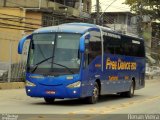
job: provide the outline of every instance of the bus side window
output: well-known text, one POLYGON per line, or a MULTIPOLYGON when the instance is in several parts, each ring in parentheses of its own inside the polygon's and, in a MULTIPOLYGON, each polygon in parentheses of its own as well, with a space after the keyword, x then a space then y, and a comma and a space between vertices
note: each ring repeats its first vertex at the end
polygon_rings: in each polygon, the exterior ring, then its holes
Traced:
POLYGON ((85 42, 85 49, 84 58, 85 60, 84 64, 84 68, 86 68, 88 66, 89 62, 89 39, 86 39, 85 42))
POLYGON ((145 57, 145 51, 144 42, 141 42, 140 49, 141 53, 140 51, 140 57, 145 57))
POLYGON ((103 36, 104 40, 104 54, 110 54, 108 53, 113 54, 122 54, 121 40, 120 39, 112 38, 107 36, 103 36))
POLYGON ((132 46, 131 39, 127 37, 124 37, 123 35, 122 39, 123 43, 122 42, 123 55, 129 56, 133 56, 133 52, 130 51, 134 51, 132 49, 132 46))
POLYGON ((91 63, 91 61, 93 61, 96 57, 101 55, 102 50, 101 43, 101 36, 100 32, 94 31, 92 31, 90 32, 91 36, 89 43, 89 57, 88 55, 89 59, 89 63, 91 63))
POLYGON ((124 55, 129 56, 140 57, 144 57, 145 56, 144 53, 144 44, 141 42, 135 39, 135 40, 132 38, 127 37, 123 37, 123 42, 122 46, 124 55))
POLYGON ((90 64, 92 60, 96 58, 96 57, 101 55, 101 42, 100 41, 92 42, 90 40, 89 47, 89 62, 90 64))
POLYGON ((133 44, 132 46, 133 52, 133 56, 141 57, 145 57, 144 51, 144 47, 142 46, 145 46, 141 43, 142 44, 133 44))
POLYGON ((128 43, 124 43, 123 47, 124 53, 124 55, 131 56, 134 54, 131 52, 132 50, 132 45, 128 43))

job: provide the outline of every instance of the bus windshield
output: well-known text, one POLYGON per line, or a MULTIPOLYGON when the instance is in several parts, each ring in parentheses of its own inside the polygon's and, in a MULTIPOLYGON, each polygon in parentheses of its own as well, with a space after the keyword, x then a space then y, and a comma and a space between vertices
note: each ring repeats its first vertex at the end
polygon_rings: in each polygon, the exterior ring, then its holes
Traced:
POLYGON ((70 74, 76 73, 79 71, 80 63, 79 43, 79 40, 81 35, 79 34, 59 33, 43 33, 39 34, 34 34, 30 44, 30 46, 28 58, 27 71, 29 72, 41 74, 46 75, 54 75, 54 76, 70 74))

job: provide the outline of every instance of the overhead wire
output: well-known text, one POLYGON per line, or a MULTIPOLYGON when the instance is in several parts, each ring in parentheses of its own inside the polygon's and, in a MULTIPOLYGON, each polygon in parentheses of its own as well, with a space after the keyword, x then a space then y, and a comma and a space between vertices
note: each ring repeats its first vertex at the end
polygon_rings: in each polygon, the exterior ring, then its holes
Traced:
MULTIPOLYGON (((112 4, 118 0, 116 0, 112 1, 109 5, 108 3, 106 4, 105 5, 106 1, 100 3, 101 5, 102 6, 107 6, 105 10, 102 12, 100 13, 102 13, 101 16, 103 15, 104 17, 108 17, 105 13, 104 15, 105 12, 111 5, 115 7, 113 8, 121 9, 122 10, 126 10, 125 7, 119 7, 115 5, 112 4)), ((111 23, 116 21, 112 21, 110 18, 108 22, 111 23)), ((107 1, 109 2, 110 0, 107 1)), ((102 8, 103 7, 101 7, 101 8, 102 8)))
POLYGON ((23 28, 34 29, 32 30, 37 29, 37 28, 30 27, 18 25, 5 23, 4 22, 0 22, 1 25, 11 26, 23 28))
POLYGON ((43 25, 31 23, 27 22, 24 22, 20 20, 16 21, 18 20, 14 20, 10 18, 6 18, 0 17, 0 20, 11 21, 11 22, 22 23, 33 26, 41 26, 43 25))
MULTIPOLYGON (((122 10, 125 10, 129 8, 122 6, 124 7, 120 7, 116 5, 112 5, 112 7, 122 10)), ((105 6, 110 5, 108 3, 104 4, 101 3, 102 6, 105 6)))
POLYGON ((11 16, 9 17, 13 16, 11 17, 16 17, 20 19, 28 19, 38 21, 42 19, 33 18, 27 17, 25 17, 13 15, 8 14, 0 13, 0 15, 11 16))
POLYGON ((118 0, 113 0, 106 8, 104 11, 103 13, 102 11, 102 15, 101 13, 100 18, 104 13, 112 4, 118 0))
POLYGON ((34 30, 29 29, 17 28, 4 26, 0 26, 0 28, 9 29, 21 30, 32 31, 34 30))

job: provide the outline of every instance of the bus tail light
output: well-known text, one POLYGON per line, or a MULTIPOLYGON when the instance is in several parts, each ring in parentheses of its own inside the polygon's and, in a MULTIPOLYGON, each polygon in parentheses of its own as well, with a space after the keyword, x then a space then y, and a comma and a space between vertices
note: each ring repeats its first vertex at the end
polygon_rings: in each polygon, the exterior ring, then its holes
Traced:
POLYGON ((76 82, 71 84, 66 87, 70 88, 77 88, 81 86, 81 82, 79 81, 76 82))

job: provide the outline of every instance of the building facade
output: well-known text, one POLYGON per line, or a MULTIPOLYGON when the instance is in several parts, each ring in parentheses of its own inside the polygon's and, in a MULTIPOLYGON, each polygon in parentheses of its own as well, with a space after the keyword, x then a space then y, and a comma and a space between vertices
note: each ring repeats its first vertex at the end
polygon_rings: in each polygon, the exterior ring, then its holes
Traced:
POLYGON ((86 21, 87 23, 90 19, 91 5, 91 0, 81 0, 83 1, 77 0, 33 0, 35 1, 27 0, 1 0, 0 5, 0 25, 1 23, 0 31, 0 38, 1 36, 0 42, 1 48, 0 46, 0 51, 5 51, 4 53, 0 52, 0 62, 8 62, 11 56, 12 58, 12 62, 16 62, 19 58, 18 54, 17 53, 17 47, 19 39, 23 36, 27 34, 40 27, 56 25, 68 22, 77 22, 82 21, 80 22, 86 21), (12 55, 10 55, 10 53, 9 49, 11 45, 9 44, 12 44, 12 55))
POLYGON ((129 34, 137 35, 137 25, 134 21, 134 16, 131 12, 127 12, 123 11, 125 12, 121 11, 123 12, 108 12, 104 13, 103 18, 104 22, 103 24, 109 27, 122 33, 129 34))
POLYGON ((160 22, 159 21, 155 22, 157 21, 153 22, 152 23, 152 38, 151 47, 152 55, 156 58, 154 59, 158 59, 157 60, 160 64, 160 22))
POLYGON ((92 19, 90 19, 91 5, 91 0, 0 0, 0 83, 2 77, 5 72, 6 76, 5 74, 5 80, 6 78, 8 82, 9 81, 17 80, 22 77, 23 70, 25 66, 26 62, 22 62, 26 60, 29 41, 27 42, 22 56, 18 55, 17 50, 19 40, 24 36, 30 33, 36 29, 41 27, 50 26, 56 25, 69 22, 88 22, 92 19), (6 77, 7 75, 8 77, 7 79, 6 77))

